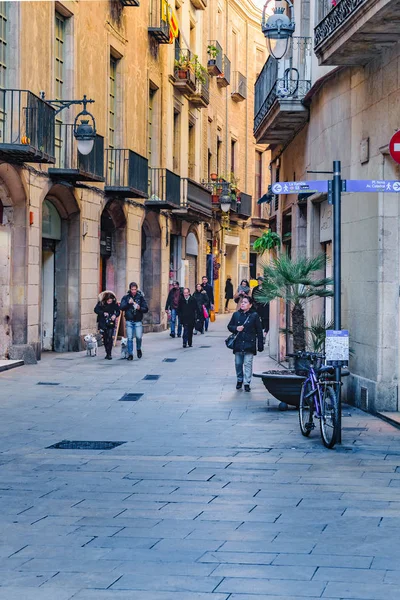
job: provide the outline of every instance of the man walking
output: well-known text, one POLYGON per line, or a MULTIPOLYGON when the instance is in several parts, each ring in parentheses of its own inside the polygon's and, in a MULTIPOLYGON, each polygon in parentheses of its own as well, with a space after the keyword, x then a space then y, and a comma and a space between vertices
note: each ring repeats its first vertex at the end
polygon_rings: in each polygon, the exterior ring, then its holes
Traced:
POLYGON ((183 295, 180 299, 178 311, 179 319, 183 326, 183 348, 186 348, 187 346, 192 347, 193 331, 198 313, 197 302, 190 294, 189 288, 184 288, 183 295))
POLYGON ((182 325, 180 320, 178 317, 178 313, 179 302, 182 295, 182 292, 179 286, 179 282, 175 281, 168 295, 167 302, 166 300, 165 310, 169 312, 171 319, 171 326, 170 337, 175 338, 175 332, 176 322, 177 318, 178 318, 177 337, 180 338, 182 333, 182 325))
POLYGON ((128 340, 127 344, 128 348, 128 360, 133 360, 133 338, 136 337, 136 345, 137 355, 139 359, 142 357, 142 349, 141 351, 143 332, 143 326, 142 322, 144 314, 148 312, 148 307, 144 296, 140 290, 139 292, 137 283, 133 282, 130 284, 128 293, 122 298, 120 306, 121 311, 125 312, 126 327, 128 340))
MULTIPOLYGON (((214 298, 213 287, 208 283, 208 279, 207 276, 203 276, 202 279, 202 286, 203 290, 207 293, 209 299, 210 307, 211 310, 214 310, 214 298)), ((209 318, 208 318, 206 319, 205 320, 205 331, 208 332, 209 318)))

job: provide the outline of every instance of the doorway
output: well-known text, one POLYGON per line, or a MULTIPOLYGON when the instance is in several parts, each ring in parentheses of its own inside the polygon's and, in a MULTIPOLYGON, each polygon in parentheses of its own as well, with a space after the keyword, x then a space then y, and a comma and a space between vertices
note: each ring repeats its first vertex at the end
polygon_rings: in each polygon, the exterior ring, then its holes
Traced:
POLYGON ((152 330, 161 324, 161 231, 158 219, 158 214, 153 211, 149 211, 146 216, 142 226, 141 245, 141 288, 145 296, 150 311, 144 315, 144 323, 150 326, 150 330, 152 330))
POLYGON ((42 292, 41 313, 42 333, 42 351, 54 351, 54 331, 57 314, 56 316, 57 303, 55 283, 55 261, 56 245, 61 239, 61 218, 55 206, 50 201, 46 200, 43 202, 42 217, 42 292))

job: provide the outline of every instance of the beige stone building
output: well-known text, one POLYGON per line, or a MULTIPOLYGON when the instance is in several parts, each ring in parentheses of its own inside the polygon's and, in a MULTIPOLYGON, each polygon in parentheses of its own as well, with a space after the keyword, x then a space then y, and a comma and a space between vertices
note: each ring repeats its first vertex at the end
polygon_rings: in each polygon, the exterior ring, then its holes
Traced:
MULTIPOLYGON (((329 2, 303 0, 295 5, 296 34, 285 57, 278 61, 268 59, 257 82, 254 130, 257 142, 268 144, 272 152, 271 161, 272 182, 299 181, 311 179, 330 179, 329 175, 308 174, 307 171, 332 171, 332 160, 341 160, 343 179, 364 180, 376 179, 399 180, 399 166, 389 157, 388 144, 393 133, 400 128, 399 95, 400 35, 398 2, 388 0, 376 3, 369 0, 329 2)), ((364 409, 398 411, 399 366, 399 194, 385 192, 342 194, 342 327, 348 329, 353 352, 350 363, 351 375, 347 391, 348 399, 364 409)), ((332 257, 332 207, 327 203, 327 194, 270 196, 270 225, 282 235, 284 245, 293 255, 304 253, 311 256, 322 250, 332 257)), ((272 320, 271 349, 274 356, 283 355, 286 346, 277 328, 285 322, 285 314, 275 306, 272 320)), ((325 314, 326 322, 332 319, 332 302, 315 302, 308 310, 309 321, 313 314, 325 314)), ((331 273, 332 263, 328 263, 327 274, 331 273)))
POLYGON ((82 336, 97 329, 93 310, 99 291, 112 288, 120 299, 130 282, 136 280, 148 299, 150 310, 146 318, 147 330, 164 330, 168 324, 164 306, 172 279, 192 288, 205 272, 214 283, 217 308, 222 305, 225 278, 229 271, 234 283, 257 269, 250 243, 266 224, 264 210, 256 203, 269 184, 265 144, 257 145, 252 137, 255 79, 267 55, 260 27, 260 13, 250 0, 177 0, 173 5, 158 0, 128 0, 80 1, 71 0, 63 2, 0 2, 0 356, 39 357, 42 350, 75 351, 82 347, 82 336), (95 100, 86 107, 95 120, 96 134, 92 151, 86 155, 78 153, 73 124, 83 106, 66 102, 84 98, 95 100), (221 186, 209 183, 214 176, 228 182, 232 200, 230 212, 222 217, 219 202, 221 186))

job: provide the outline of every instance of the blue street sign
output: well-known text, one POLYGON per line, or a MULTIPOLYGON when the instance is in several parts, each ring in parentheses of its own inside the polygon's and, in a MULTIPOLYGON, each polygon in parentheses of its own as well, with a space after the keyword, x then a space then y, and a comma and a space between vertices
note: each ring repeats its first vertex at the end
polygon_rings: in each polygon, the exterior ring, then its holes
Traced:
POLYGON ((328 181, 305 181, 283 182, 277 182, 272 185, 271 190, 273 194, 291 194, 322 192, 326 193, 328 190, 328 181))
POLYGON ((343 192, 387 192, 391 193, 395 192, 400 193, 400 181, 394 180, 343 180, 343 192))

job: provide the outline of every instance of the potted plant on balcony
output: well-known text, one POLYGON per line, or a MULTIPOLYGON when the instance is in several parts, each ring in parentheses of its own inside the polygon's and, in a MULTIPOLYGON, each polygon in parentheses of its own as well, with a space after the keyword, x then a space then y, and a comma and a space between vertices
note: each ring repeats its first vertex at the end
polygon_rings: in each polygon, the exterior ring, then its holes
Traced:
POLYGON ((207 79, 208 72, 206 68, 199 62, 198 57, 199 56, 195 55, 193 60, 194 64, 194 74, 195 72, 196 81, 203 85, 206 83, 207 79))
POLYGON ((220 51, 215 45, 211 44, 210 43, 207 47, 207 53, 209 57, 207 65, 207 69, 209 74, 214 76, 220 74, 220 71, 217 65, 217 57, 220 51))
MULTIPOLYGON (((285 253, 274 259, 271 263, 264 266, 264 279, 262 290, 257 299, 262 302, 269 302, 274 299, 282 299, 291 307, 292 327, 287 333, 291 333, 293 340, 293 352, 306 350, 305 304, 315 298, 319 298, 333 296, 333 279, 324 277, 319 279, 318 272, 326 266, 326 254, 321 254, 314 258, 299 257, 293 260, 285 253)), ((287 404, 298 406, 301 387, 304 380, 303 370, 300 364, 295 365, 295 370, 269 371, 254 376, 261 377, 266 388, 278 399, 287 404)))
POLYGON ((176 75, 181 79, 187 79, 190 77, 190 73, 194 73, 194 63, 192 59, 190 59, 188 55, 183 53, 174 61, 175 71, 176 75))

